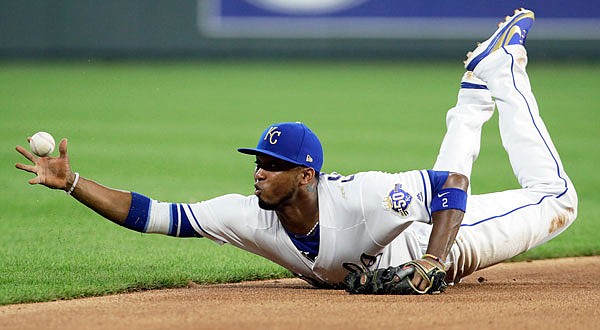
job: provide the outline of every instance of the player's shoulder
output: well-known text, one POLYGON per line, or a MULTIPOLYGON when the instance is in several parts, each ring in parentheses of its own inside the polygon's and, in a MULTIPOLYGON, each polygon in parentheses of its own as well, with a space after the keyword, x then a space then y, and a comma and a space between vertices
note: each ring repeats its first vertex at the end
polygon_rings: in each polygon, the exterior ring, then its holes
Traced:
POLYGON ((231 204, 240 204, 249 206, 253 204, 253 200, 257 197, 252 195, 248 196, 245 196, 241 194, 233 193, 222 195, 205 201, 201 203, 226 204, 224 205, 231 204))
POLYGON ((335 195, 339 193, 343 194, 345 198, 355 195, 359 196, 376 187, 389 186, 402 180, 403 173, 391 173, 380 171, 365 171, 347 175, 341 174, 336 172, 321 174, 319 180, 319 185, 321 190, 335 195))
POLYGON ((321 175, 319 182, 320 189, 319 194, 323 193, 338 202, 345 200, 351 202, 359 202, 365 200, 378 200, 390 194, 394 194, 400 188, 406 191, 417 193, 422 192, 427 185, 428 179, 426 170, 409 170, 411 171, 393 173, 381 171, 370 171, 360 172, 350 175, 343 175, 335 173, 321 175))
POLYGON ((258 204, 258 198, 254 195, 247 196, 239 194, 226 194, 200 203, 200 207, 206 209, 206 214, 232 226, 242 226, 256 228, 267 228, 273 226, 276 216, 274 211, 266 210, 261 209, 258 204))
POLYGON ((240 194, 232 194, 223 195, 198 203, 198 207, 201 209, 208 209, 211 213, 226 214, 230 212, 234 212, 239 216, 254 216, 259 210, 257 199, 257 197, 253 195, 249 196, 245 196, 240 194))
POLYGON ((337 184, 335 185, 344 184, 366 184, 374 182, 378 180, 396 180, 404 178, 417 177, 422 177, 426 171, 422 170, 410 170, 412 171, 390 173, 392 172, 378 171, 370 171, 358 172, 353 174, 347 175, 340 174, 336 172, 328 173, 321 173, 319 181, 325 184, 337 184))

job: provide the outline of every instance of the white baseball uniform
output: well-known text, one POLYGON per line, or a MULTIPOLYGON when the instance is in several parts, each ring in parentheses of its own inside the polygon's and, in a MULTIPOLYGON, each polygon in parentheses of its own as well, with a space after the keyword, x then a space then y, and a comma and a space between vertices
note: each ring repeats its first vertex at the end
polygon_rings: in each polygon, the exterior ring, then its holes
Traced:
MULTIPOLYGON (((130 215, 147 221, 144 231, 179 236, 203 236, 220 243, 228 243, 271 260, 317 286, 338 286, 350 270, 379 268, 398 265, 419 258, 425 253, 431 229, 431 200, 436 191, 434 172, 421 170, 399 173, 365 172, 346 177, 334 173, 320 175, 318 187, 319 209, 319 226, 315 234, 318 252, 302 251, 278 220, 275 212, 259 209, 257 196, 226 195, 195 204, 181 204, 163 203, 135 194, 130 215)), ((434 170, 460 172, 468 176, 479 151, 481 128, 491 116, 496 104, 499 112, 501 136, 516 176, 523 188, 495 193, 469 196, 464 220, 447 259, 448 281, 457 281, 477 270, 505 260, 545 242, 562 232, 576 218, 577 198, 573 185, 567 176, 538 111, 525 70, 527 57, 523 46, 509 46, 493 53, 479 63, 474 72, 464 76, 456 107, 449 110, 447 118, 448 131, 443 141, 434 170)))

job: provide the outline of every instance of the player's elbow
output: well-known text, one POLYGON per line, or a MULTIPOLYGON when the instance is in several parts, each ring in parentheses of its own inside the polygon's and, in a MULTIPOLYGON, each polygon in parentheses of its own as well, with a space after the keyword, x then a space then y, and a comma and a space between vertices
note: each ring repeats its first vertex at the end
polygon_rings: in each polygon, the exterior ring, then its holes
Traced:
POLYGON ((462 174, 454 172, 450 172, 443 187, 444 188, 456 188, 460 189, 464 191, 467 191, 469 185, 469 181, 468 177, 462 174))

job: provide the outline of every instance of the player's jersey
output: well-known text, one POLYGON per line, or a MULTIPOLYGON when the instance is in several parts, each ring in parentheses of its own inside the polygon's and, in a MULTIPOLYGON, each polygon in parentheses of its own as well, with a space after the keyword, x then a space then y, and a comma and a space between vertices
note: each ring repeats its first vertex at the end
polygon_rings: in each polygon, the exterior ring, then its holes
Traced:
POLYGON ((181 228, 182 219, 188 219, 195 232, 218 243, 228 243, 271 260, 310 282, 314 284, 336 286, 341 283, 348 272, 357 268, 373 269, 412 260, 421 248, 416 246, 407 248, 401 233, 413 222, 431 223, 430 205, 432 185, 427 171, 412 171, 403 173, 364 172, 349 176, 342 176, 336 173, 320 176, 318 187, 320 236, 318 257, 314 261, 298 250, 281 224, 274 211, 259 208, 257 197, 231 194, 194 204, 174 204, 151 201, 146 232, 170 232, 176 236, 172 228, 181 228))

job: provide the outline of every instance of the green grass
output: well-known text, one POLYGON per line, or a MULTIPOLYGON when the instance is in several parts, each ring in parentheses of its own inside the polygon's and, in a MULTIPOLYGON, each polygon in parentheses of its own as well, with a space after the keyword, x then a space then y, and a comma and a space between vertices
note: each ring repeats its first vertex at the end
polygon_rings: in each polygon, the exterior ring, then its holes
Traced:
MULTIPOLYGON (((205 239, 183 239, 134 233, 106 221, 61 192, 26 184, 32 175, 14 169, 14 163, 24 161, 14 150, 14 145, 26 143, 24 138, 42 129, 58 137, 68 137, 72 166, 83 175, 112 187, 137 191, 160 200, 192 202, 231 192, 251 194, 253 160, 234 151, 239 146, 254 146, 259 134, 268 123, 280 121, 304 121, 322 138, 326 155, 324 171, 347 173, 373 169, 395 171, 432 167, 444 130, 444 113, 454 103, 462 67, 456 63, 395 63, 391 62, 357 63, 296 62, 266 63, 89 63, 0 63, 0 304, 60 299, 144 289, 183 286, 190 282, 209 283, 289 276, 288 272, 268 261, 228 246, 221 247, 205 239)), ((532 64, 529 69, 532 83, 548 127, 580 195, 579 220, 560 237, 517 258, 540 258, 600 254, 599 192, 600 177, 594 167, 599 163, 600 121, 595 119, 600 103, 600 66, 580 64, 532 64)), ((485 128, 482 151, 472 178, 474 193, 517 187, 501 144, 496 123, 492 122, 485 128)))

